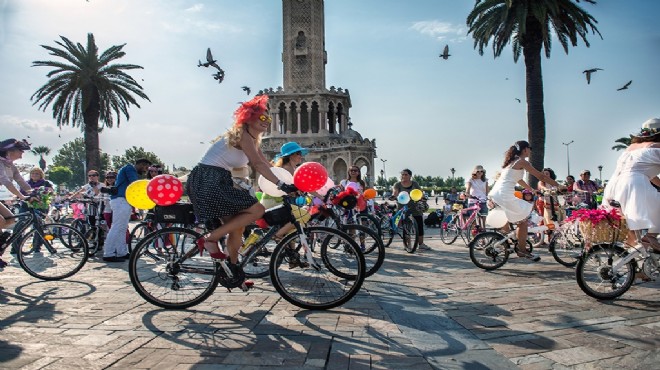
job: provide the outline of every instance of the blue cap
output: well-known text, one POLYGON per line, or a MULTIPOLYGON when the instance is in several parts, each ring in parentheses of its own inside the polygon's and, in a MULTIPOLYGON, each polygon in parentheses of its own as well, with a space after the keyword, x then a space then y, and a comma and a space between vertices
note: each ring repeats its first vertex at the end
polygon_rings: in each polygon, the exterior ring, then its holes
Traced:
POLYGON ((309 153, 308 149, 302 147, 296 142, 288 142, 284 144, 283 144, 280 151, 275 157, 276 159, 289 156, 297 152, 300 152, 303 156, 309 153))

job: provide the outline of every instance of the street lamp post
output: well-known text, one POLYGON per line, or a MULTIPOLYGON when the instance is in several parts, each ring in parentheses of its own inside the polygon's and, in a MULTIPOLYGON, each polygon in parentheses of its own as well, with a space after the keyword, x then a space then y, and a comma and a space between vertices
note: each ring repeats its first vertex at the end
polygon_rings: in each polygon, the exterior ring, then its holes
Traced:
POLYGON ((455 181, 453 180, 455 180, 454 176, 455 172, 455 168, 450 168, 450 171, 452 175, 452 186, 456 185, 454 183, 455 181))
POLYGON ((599 180, 601 187, 602 185, 602 173, 603 165, 600 165, 597 167, 599 171, 599 180))
POLYGON ((571 142, 565 143, 561 143, 566 146, 567 162, 567 175, 569 175, 571 174, 570 170, 570 166, 569 149, 569 145, 573 143, 575 141, 573 140, 569 141, 571 142))
POLYGON ((381 172, 384 179, 386 179, 386 175, 385 164, 387 161, 386 159, 381 159, 383 158, 380 159, 383 164, 383 168, 381 172))

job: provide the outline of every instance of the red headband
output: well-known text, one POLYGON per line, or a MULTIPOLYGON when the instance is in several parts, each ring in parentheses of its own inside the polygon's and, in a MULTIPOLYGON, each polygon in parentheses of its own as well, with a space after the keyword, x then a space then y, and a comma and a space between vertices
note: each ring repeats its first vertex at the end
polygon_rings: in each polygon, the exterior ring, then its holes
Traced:
POLYGON ((261 115, 265 113, 268 108, 267 105, 269 99, 267 95, 263 94, 255 97, 249 101, 241 104, 234 113, 235 124, 240 125, 257 119, 261 115))

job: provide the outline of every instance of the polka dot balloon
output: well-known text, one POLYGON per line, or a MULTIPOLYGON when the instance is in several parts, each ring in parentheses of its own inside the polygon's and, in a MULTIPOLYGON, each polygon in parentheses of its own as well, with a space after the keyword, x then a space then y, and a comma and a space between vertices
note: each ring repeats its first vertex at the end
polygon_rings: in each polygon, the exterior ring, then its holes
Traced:
POLYGON ((183 193, 183 185, 179 179, 169 174, 163 174, 157 176, 150 180, 147 189, 147 195, 153 202, 160 206, 167 206, 172 205, 180 199, 183 193))
POLYGON ((306 162, 298 167, 295 171, 293 177, 294 185, 300 190, 304 192, 313 192, 318 190, 324 186, 328 178, 327 172, 323 165, 316 162, 306 162))

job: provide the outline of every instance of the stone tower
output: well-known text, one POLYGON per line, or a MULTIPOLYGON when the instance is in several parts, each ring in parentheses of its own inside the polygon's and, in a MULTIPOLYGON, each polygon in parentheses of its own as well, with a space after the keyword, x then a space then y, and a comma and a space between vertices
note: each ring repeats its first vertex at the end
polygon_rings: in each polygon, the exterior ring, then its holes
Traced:
POLYGON ((350 118, 351 99, 348 89, 325 87, 325 66, 327 62, 325 47, 324 20, 324 0, 282 0, 283 8, 283 49, 282 54, 284 87, 270 88, 260 91, 259 94, 268 94, 270 99, 269 105, 273 121, 269 131, 263 136, 262 149, 269 159, 279 152, 281 145, 289 141, 296 141, 302 146, 310 149, 310 153, 305 157, 306 161, 315 161, 324 165, 335 183, 347 177, 347 166, 354 165, 363 168, 363 173, 368 185, 373 185, 375 167, 373 162, 376 155, 376 141, 363 138, 357 131, 353 130, 350 118))

